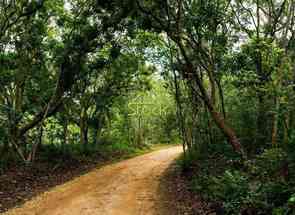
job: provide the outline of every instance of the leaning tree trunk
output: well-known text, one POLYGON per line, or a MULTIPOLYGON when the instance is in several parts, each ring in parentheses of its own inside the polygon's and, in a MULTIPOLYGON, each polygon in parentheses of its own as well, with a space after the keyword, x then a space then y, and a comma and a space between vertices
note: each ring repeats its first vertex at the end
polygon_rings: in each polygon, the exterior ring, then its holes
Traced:
POLYGON ((211 116, 216 124, 228 139, 228 140, 232 147, 234 151, 240 155, 243 159, 247 157, 246 156, 238 138, 237 137, 235 132, 233 128, 226 124, 225 120, 219 112, 215 110, 214 104, 210 98, 201 79, 198 74, 198 73, 195 72, 194 67, 186 52, 186 51, 179 37, 172 37, 172 38, 176 43, 180 49, 181 52, 186 63, 183 73, 188 75, 188 81, 195 81, 195 83, 199 90, 201 95, 201 99, 203 100, 209 111, 211 116))
POLYGON ((222 131, 228 139, 230 143, 235 151, 243 156, 244 156, 244 153, 241 145, 236 135, 234 130, 229 126, 226 124, 224 119, 220 113, 212 109, 211 111, 210 109, 210 113, 216 124, 222 131))
POLYGON ((190 74, 194 74, 194 79, 199 89, 205 104, 207 107, 210 114, 212 118, 215 123, 227 138, 229 142, 234 150, 236 152, 241 155, 242 158, 245 158, 246 156, 238 138, 233 128, 232 128, 226 123, 224 118, 223 118, 222 114, 217 111, 210 98, 208 95, 206 90, 201 80, 196 73, 193 72, 193 66, 189 63, 187 70, 188 68, 190 74))

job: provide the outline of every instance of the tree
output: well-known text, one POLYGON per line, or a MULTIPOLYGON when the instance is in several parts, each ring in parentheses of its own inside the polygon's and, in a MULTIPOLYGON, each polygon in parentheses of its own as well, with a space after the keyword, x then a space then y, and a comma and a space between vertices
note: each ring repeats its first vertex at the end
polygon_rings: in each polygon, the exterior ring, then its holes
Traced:
POLYGON ((215 123, 225 135, 236 152, 244 156, 244 152, 235 132, 231 126, 226 122, 222 115, 218 110, 216 106, 216 87, 219 77, 218 64, 221 56, 226 53, 227 37, 230 37, 227 24, 231 17, 230 8, 226 1, 212 1, 208 2, 200 1, 187 1, 179 0, 177 1, 167 1, 163 2, 153 1, 148 3, 137 1, 138 10, 148 18, 143 18, 145 28, 151 28, 157 31, 164 31, 167 35, 176 45, 179 51, 178 61, 180 66, 179 70, 190 86, 195 96, 200 98, 204 103, 215 123), (205 80, 209 80, 209 90, 206 85, 205 80))
MULTIPOLYGON (((23 160, 27 160, 31 155, 25 156, 23 149, 25 146, 25 137, 33 129, 43 123, 45 119, 54 115, 59 111, 65 99, 69 97, 74 86, 77 82, 83 78, 83 68, 92 60, 91 55, 101 49, 109 45, 113 40, 113 45, 111 49, 110 58, 105 61, 99 61, 94 64, 96 70, 102 68, 109 64, 109 59, 114 59, 118 57, 120 53, 115 42, 117 35, 124 30, 123 27, 130 24, 122 21, 130 14, 128 8, 121 8, 122 4, 115 1, 104 3, 95 1, 91 2, 81 1, 73 1, 70 9, 65 9, 62 1, 52 3, 48 1, 44 4, 28 1, 24 1, 24 5, 20 4, 13 5, 17 8, 11 14, 12 15, 20 10, 19 15, 16 16, 15 21, 21 20, 25 25, 3 22, 4 30, 3 34, 9 35, 7 40, 0 45, 4 46, 8 46, 13 42, 16 44, 10 48, 2 49, 1 55, 3 59, 8 66, 5 67, 1 66, 1 71, 9 78, 5 80, 3 100, 6 100, 6 104, 11 111, 9 113, 10 128, 8 133, 9 141, 15 148, 18 153, 23 160), (24 98, 30 98, 30 83, 44 88, 39 90, 47 96, 41 96, 41 99, 34 105, 27 105, 24 110, 24 98), (27 68, 25 74, 19 70, 24 68, 22 63, 27 63, 27 65, 36 64, 36 66, 42 66, 42 71, 46 72, 49 76, 36 77, 35 69, 27 68), (30 55, 25 54, 26 49, 23 45, 26 39, 31 44, 30 55), (20 63, 14 64, 13 60, 19 55, 23 57, 29 57, 29 59, 20 59, 20 63), (7 99, 5 93, 9 92, 11 85, 13 100, 7 99), (36 5, 30 13, 23 12, 29 6, 36 5), (20 31, 26 32, 25 36, 17 37, 20 31), (11 74, 12 70, 20 72, 17 74, 11 74), (43 85, 42 81, 50 84, 49 86, 43 85), (23 15, 30 19, 22 19, 23 15), (37 78, 32 82, 33 75, 37 78), (35 34, 30 33, 35 31, 40 31, 35 34), (51 77, 48 83, 47 77, 51 77), (22 9, 17 9, 20 5, 22 9)), ((8 5, 4 5, 5 13, 10 13, 6 7, 11 6, 9 2, 8 5)), ((41 72, 40 68, 37 69, 41 72)))

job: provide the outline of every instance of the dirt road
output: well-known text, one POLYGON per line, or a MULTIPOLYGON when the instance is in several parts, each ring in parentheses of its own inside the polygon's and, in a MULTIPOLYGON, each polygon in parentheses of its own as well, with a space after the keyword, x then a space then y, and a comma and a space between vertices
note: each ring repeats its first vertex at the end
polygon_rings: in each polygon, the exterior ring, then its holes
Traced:
POLYGON ((166 169, 181 152, 181 147, 171 147, 173 148, 164 149, 114 164, 103 167, 95 170, 63 185, 59 186, 28 202, 21 207, 7 212, 5 215, 98 215, 170 215, 174 213, 165 203, 165 196, 164 199, 159 185, 162 177, 166 169))

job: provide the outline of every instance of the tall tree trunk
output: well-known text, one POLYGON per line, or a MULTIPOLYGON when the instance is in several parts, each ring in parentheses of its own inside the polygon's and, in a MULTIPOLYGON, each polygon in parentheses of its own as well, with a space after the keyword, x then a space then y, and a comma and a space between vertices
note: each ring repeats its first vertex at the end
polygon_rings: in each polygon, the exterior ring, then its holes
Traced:
POLYGON ((175 94, 176 108, 177 108, 176 112, 179 125, 179 132, 182 138, 182 144, 184 155, 186 154, 187 139, 186 136, 184 121, 184 118, 182 112, 182 107, 180 99, 180 91, 179 84, 178 82, 176 73, 174 69, 173 70, 173 81, 175 90, 175 94))
POLYGON ((27 160, 30 162, 34 162, 36 157, 37 150, 42 143, 43 135, 43 126, 41 123, 39 130, 38 140, 36 141, 37 142, 32 144, 32 148, 29 156, 27 160))
POLYGON ((220 81, 216 81, 218 88, 219 95, 221 106, 222 111, 223 115, 223 118, 226 119, 226 114, 225 105, 224 98, 224 94, 220 81))
POLYGON ((142 124, 142 118, 141 113, 139 113, 138 120, 138 126, 137 141, 137 145, 140 149, 142 147, 143 143, 143 139, 142 124))
MULTIPOLYGON (((274 100, 274 102, 275 108, 273 116, 273 123, 271 139, 272 146, 274 146, 278 143, 277 142, 278 124, 280 107, 280 98, 279 93, 276 93, 274 100)), ((281 64, 281 65, 277 71, 279 73, 277 79, 278 80, 274 80, 275 90, 280 92, 281 90, 282 84, 282 80, 283 66, 285 63, 285 61, 283 57, 281 64)))
POLYGON ((100 135, 100 130, 97 126, 97 128, 94 128, 93 131, 93 145, 97 145, 98 143, 98 142, 100 135))
POLYGON ((289 139, 289 135, 290 121, 290 117, 289 113, 287 113, 284 115, 284 119, 283 134, 283 144, 287 144, 289 139))
POLYGON ((226 123, 223 117, 222 118, 222 114, 217 111, 216 110, 210 99, 204 86, 201 80, 196 73, 193 72, 193 67, 190 63, 187 68, 188 69, 190 74, 194 74, 194 78, 202 96, 202 98, 209 111, 209 112, 215 123, 228 139, 229 142, 233 148, 236 153, 240 154, 244 159, 246 156, 238 138, 237 137, 235 131, 228 125, 226 123))
POLYGON ((18 155, 22 160, 24 162, 26 162, 27 161, 26 156, 24 151, 21 147, 19 143, 19 137, 17 129, 13 128, 12 128, 10 132, 10 142, 13 147, 18 155))
POLYGON ((215 108, 216 102, 216 82, 214 78, 214 66, 212 65, 210 65, 208 69, 208 72, 207 73, 209 78, 210 86, 210 100, 214 108, 215 108))
POLYGON ((65 153, 66 147, 68 143, 68 121, 67 116, 66 116, 63 121, 63 134, 62 149, 63 153, 65 153))
POLYGON ((15 84, 16 84, 15 89, 15 93, 13 97, 13 101, 12 106, 13 104, 13 110, 11 114, 9 116, 9 122, 10 126, 9 133, 9 140, 11 144, 16 151, 16 152, 23 161, 26 162, 26 154, 21 145, 20 142, 21 137, 22 137, 19 133, 19 116, 21 112, 22 108, 23 88, 23 81, 21 80, 17 80, 15 84))
POLYGON ((206 113, 208 126, 208 139, 210 144, 212 145, 214 142, 212 132, 213 128, 212 130, 212 119, 211 121, 212 117, 211 119, 210 116, 208 109, 206 107, 206 111, 205 109, 206 113))
POLYGON ((275 108, 273 116, 273 122, 272 131, 271 140, 272 146, 276 146, 277 144, 277 138, 278 122, 278 118, 280 117, 278 117, 280 106, 279 98, 276 97, 275 100, 275 108))
POLYGON ((81 144, 84 148, 85 153, 86 152, 88 148, 88 125, 87 118, 88 120, 87 114, 87 110, 84 109, 86 108, 82 108, 80 119, 80 140, 81 144))

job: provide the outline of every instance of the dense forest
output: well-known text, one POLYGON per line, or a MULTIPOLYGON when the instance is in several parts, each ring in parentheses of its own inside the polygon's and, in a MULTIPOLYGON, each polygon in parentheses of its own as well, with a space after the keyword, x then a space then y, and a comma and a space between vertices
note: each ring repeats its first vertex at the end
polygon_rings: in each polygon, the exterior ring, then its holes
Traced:
MULTIPOLYGON (((0 174, 5 174, 13 168, 23 166, 31 168, 41 163, 53 162, 55 167, 69 159, 92 159, 96 156, 119 157, 147 149, 156 144, 182 144, 184 152, 178 163, 192 193, 199 196, 207 206, 207 210, 220 214, 267 214, 282 215, 295 214, 295 0, 289 0, 77 0, 0 0, 0 174)), ((196 210, 193 214, 207 214, 196 210)))

